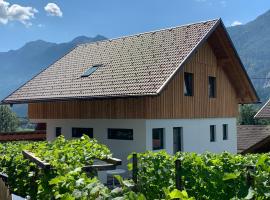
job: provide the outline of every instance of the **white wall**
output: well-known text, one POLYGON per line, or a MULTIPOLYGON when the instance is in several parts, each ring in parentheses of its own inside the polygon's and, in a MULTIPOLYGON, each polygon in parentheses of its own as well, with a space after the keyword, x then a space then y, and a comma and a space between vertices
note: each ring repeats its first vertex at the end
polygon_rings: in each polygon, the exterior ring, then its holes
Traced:
POLYGON ((68 119, 34 120, 30 120, 34 122, 47 122, 47 139, 52 141, 55 137, 55 127, 62 127, 62 132, 66 138, 71 138, 72 134, 72 127, 93 128, 94 137, 102 143, 108 146, 113 153, 113 156, 123 160, 123 168, 127 163, 126 157, 132 152, 141 152, 147 150, 152 150, 152 128, 164 128, 165 136, 165 148, 169 154, 173 154, 173 127, 183 127, 183 151, 201 153, 206 151, 215 152, 230 151, 228 152, 237 153, 236 118, 208 118, 206 119, 159 119, 155 120, 135 119, 68 119), (133 129, 133 140, 117 140, 107 139, 107 128, 124 128, 133 129), (216 142, 210 142, 210 125, 216 125, 216 142), (228 140, 223 140, 222 124, 228 124, 228 140))
POLYGON ((72 127, 89 128, 93 128, 93 136, 100 142, 108 146, 113 154, 114 157, 122 159, 123 163, 123 167, 127 165, 127 157, 130 153, 135 152, 142 152, 146 150, 146 144, 145 131, 146 129, 145 120, 139 119, 78 119, 53 119, 47 120, 30 120, 33 122, 47 122, 47 140, 51 141, 51 140, 55 139, 55 127, 62 127, 62 131, 63 135, 67 138, 72 138, 72 127), (107 128, 122 128, 133 129, 133 140, 120 140, 108 139, 107 134, 107 128))
POLYGON ((233 153, 237 153, 237 147, 236 118, 209 118, 205 119, 170 119, 146 120, 146 150, 152 150, 152 128, 164 128, 165 138, 165 147, 168 153, 173 154, 173 127, 183 127, 183 151, 189 152, 193 152, 202 153, 206 151, 215 152, 221 152, 226 150, 233 153), (210 125, 216 125, 216 142, 210 142, 210 125), (228 140, 223 140, 223 134, 222 125, 224 124, 228 124, 228 140))

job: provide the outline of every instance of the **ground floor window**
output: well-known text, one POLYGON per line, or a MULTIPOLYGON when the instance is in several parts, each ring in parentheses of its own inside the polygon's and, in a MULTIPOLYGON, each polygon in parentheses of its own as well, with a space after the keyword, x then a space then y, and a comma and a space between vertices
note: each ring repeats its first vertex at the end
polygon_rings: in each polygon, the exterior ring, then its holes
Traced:
POLYGON ((133 129, 121 129, 113 128, 109 128, 108 131, 108 139, 126 140, 133 140, 133 129))
POLYGON ((214 125, 210 125, 210 142, 215 142, 216 140, 216 126, 214 125))
POLYGON ((223 124, 223 140, 228 140, 228 124, 223 124))
POLYGON ((182 141, 183 133, 182 135, 183 128, 181 127, 173 127, 173 143, 174 155, 176 152, 183 151, 182 145, 182 141))
POLYGON ((56 127, 55 129, 55 133, 56 137, 60 136, 62 133, 62 128, 60 127, 56 127))
POLYGON ((152 142, 153 150, 165 149, 164 148, 164 129, 162 128, 156 128, 152 129, 152 142))
POLYGON ((93 138, 93 128, 81 128, 75 127, 73 128, 72 129, 72 137, 83 137, 81 136, 86 135, 90 137, 91 138, 93 138))

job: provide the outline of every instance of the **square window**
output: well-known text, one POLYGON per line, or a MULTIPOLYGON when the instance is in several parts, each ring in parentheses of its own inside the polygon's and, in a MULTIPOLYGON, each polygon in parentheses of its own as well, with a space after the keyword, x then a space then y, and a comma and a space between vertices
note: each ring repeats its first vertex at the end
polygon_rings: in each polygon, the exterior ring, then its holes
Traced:
POLYGON ((214 125, 210 125, 210 142, 215 142, 216 140, 216 126, 214 125))
POLYGON ((91 138, 93 138, 93 128, 72 128, 72 137, 79 138, 83 136, 83 135, 87 135, 88 136, 91 138))
POLYGON ((62 128, 60 127, 56 127, 55 129, 55 133, 56 137, 59 137, 62 133, 62 128))
POLYGON ((108 139, 126 140, 133 140, 133 129, 117 129, 109 128, 108 131, 108 139))
POLYGON ((184 95, 187 96, 193 96, 193 73, 189 73, 185 72, 184 75, 184 95))
POLYGON ((228 124, 223 124, 223 140, 228 140, 228 124))
POLYGON ((156 128, 152 129, 152 140, 153 150, 157 150, 164 149, 164 129, 162 128, 156 128))
POLYGON ((208 85, 209 95, 210 98, 215 98, 216 96, 216 77, 209 76, 209 81, 208 85))

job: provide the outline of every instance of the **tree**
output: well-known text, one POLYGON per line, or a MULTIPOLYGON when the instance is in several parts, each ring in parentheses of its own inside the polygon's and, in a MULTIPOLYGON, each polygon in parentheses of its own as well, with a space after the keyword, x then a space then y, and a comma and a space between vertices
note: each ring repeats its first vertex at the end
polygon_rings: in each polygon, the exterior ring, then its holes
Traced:
POLYGON ((18 128, 19 122, 19 121, 16 115, 11 109, 9 106, 5 105, 0 105, 0 132, 10 132, 14 131, 18 128))
POLYGON ((238 123, 241 125, 269 125, 270 123, 270 121, 265 119, 260 119, 254 118, 254 117, 258 110, 255 106, 251 104, 246 104, 248 105, 242 105, 240 108, 240 115, 238 119, 238 123))

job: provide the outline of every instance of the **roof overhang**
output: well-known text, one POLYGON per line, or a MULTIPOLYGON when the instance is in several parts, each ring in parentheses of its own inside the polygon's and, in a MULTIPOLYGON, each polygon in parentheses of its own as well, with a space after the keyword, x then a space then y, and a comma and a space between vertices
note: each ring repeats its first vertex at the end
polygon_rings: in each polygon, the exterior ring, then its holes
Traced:
POLYGON ((213 33, 208 39, 211 46, 218 59, 219 64, 224 70, 235 89, 238 97, 238 103, 241 104, 260 103, 260 99, 253 85, 241 60, 231 39, 222 21, 220 20, 219 24, 213 33))
POLYGON ((31 99, 22 99, 14 101, 15 100, 10 101, 5 99, 1 101, 1 104, 24 104, 33 103, 46 102, 65 101, 72 101, 76 100, 77 101, 81 101, 97 99, 104 99, 123 98, 136 98, 148 96, 155 96, 159 95, 158 93, 155 93, 151 94, 139 94, 121 95, 103 96, 91 96, 73 97, 54 98, 49 98, 31 99))

